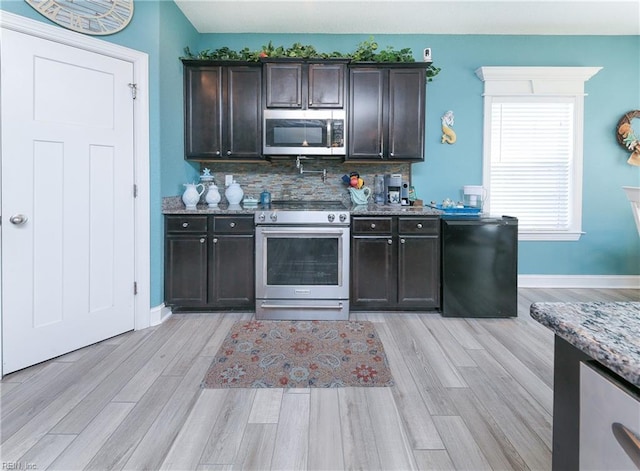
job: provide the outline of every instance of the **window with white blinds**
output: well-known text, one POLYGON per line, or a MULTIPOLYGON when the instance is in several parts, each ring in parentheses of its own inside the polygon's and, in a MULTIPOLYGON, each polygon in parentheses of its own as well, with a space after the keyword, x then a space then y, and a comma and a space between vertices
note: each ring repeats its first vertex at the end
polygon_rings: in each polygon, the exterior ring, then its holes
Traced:
POLYGON ((571 229, 572 205, 572 176, 574 153, 574 101, 542 98, 528 99, 493 100, 491 106, 491 131, 489 179, 491 198, 490 205, 492 213, 518 216, 521 231, 567 231, 571 229))
POLYGON ((512 67, 497 66, 477 68, 476 74, 484 83, 484 123, 483 184, 487 192, 484 208, 491 214, 516 216, 519 220, 519 240, 578 240, 582 233, 582 186, 584 83, 602 68, 596 67, 512 67))

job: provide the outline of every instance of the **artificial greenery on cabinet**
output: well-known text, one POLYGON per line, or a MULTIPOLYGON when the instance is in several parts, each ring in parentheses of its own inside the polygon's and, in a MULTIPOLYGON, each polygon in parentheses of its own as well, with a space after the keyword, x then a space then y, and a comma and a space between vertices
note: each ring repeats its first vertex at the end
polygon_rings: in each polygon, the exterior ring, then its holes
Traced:
MULTIPOLYGON (((253 51, 246 47, 238 51, 225 47, 212 50, 208 48, 194 54, 187 46, 184 50, 186 55, 180 59, 193 60, 247 61, 254 62, 269 58, 274 59, 288 58, 293 59, 332 59, 343 58, 358 62, 392 63, 415 62, 411 48, 405 48, 398 50, 391 46, 379 50, 378 44, 372 36, 369 39, 359 43, 355 51, 350 53, 336 51, 329 53, 318 52, 313 45, 304 45, 297 42, 287 48, 283 46, 274 46, 270 40, 269 45, 263 45, 261 49, 253 51)), ((426 75, 428 82, 442 70, 431 63, 425 63, 426 75)))

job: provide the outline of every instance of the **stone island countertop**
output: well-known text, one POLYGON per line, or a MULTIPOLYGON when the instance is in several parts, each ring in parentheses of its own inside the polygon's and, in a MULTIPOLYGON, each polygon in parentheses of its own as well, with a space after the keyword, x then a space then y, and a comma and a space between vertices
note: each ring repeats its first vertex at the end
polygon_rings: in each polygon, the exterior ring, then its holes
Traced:
POLYGON ((640 387, 640 302, 589 302, 585 303, 540 302, 531 304, 530 311, 531 317, 552 330, 558 336, 636 386, 640 387))
MULTIPOLYGON (((205 204, 198 204, 196 210, 187 210, 180 196, 163 198, 162 213, 165 214, 196 215, 199 214, 253 214, 257 211, 268 210, 274 208, 266 208, 259 204, 256 206, 243 205, 243 204, 232 206, 225 203, 220 203, 217 208, 210 208, 205 204)), ((423 216, 437 216, 443 213, 442 211, 426 206, 422 207, 410 206, 398 206, 369 204, 370 205, 346 205, 344 209, 353 215, 366 216, 402 215, 423 216)))

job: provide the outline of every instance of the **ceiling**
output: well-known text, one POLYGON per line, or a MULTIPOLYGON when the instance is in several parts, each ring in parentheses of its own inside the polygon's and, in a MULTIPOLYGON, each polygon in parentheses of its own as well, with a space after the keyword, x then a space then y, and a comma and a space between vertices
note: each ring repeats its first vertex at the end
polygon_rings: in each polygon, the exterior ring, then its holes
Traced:
POLYGON ((369 0, 363 1, 341 0, 173 0, 200 33, 273 33, 436 34, 611 35, 640 35, 640 0, 501 0, 495 1, 473 0, 369 0))

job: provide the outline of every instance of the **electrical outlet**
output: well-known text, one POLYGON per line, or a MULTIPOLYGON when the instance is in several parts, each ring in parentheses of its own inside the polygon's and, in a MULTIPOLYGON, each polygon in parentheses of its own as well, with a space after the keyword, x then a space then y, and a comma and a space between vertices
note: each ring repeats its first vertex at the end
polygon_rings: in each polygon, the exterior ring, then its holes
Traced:
POLYGON ((423 58, 424 62, 431 62, 433 61, 432 57, 431 48, 425 48, 423 51, 423 58))
POLYGON ((225 187, 227 187, 233 183, 233 175, 225 175, 225 187))

